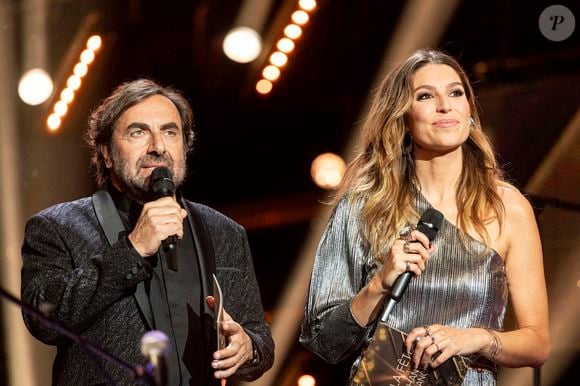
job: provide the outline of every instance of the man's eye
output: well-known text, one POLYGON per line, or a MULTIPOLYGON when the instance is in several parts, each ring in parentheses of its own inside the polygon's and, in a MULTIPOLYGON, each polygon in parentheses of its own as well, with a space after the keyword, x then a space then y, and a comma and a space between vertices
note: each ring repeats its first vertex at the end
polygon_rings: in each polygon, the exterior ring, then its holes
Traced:
POLYGON ((130 131, 129 134, 132 137, 139 137, 143 135, 144 134, 144 130, 140 129, 134 129, 130 131))
POLYGON ((178 135, 178 134, 177 130, 166 130, 165 133, 165 135, 172 137, 174 137, 178 135))

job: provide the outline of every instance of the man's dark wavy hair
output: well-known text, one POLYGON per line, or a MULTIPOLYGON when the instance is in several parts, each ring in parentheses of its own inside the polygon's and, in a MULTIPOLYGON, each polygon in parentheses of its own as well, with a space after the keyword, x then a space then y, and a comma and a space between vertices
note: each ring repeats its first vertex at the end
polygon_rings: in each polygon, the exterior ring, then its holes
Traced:
POLYGON ((161 95, 171 100, 178 110, 181 120, 184 139, 184 153, 186 157, 193 149, 193 144, 195 136, 193 128, 193 113, 190 105, 181 92, 171 87, 165 87, 149 79, 138 79, 120 85, 90 115, 85 135, 85 140, 89 147, 91 152, 90 166, 99 186, 103 185, 109 177, 109 171, 105 164, 102 149, 103 145, 110 150, 110 143, 114 129, 120 116, 129 108, 154 95, 161 95))

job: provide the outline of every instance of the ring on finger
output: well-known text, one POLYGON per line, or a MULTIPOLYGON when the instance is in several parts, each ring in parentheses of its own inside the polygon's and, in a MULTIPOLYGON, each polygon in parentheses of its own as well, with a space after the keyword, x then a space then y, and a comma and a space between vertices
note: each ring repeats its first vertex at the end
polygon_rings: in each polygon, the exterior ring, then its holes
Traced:
POLYGON ((441 351, 441 350, 438 344, 434 341, 433 343, 437 349, 437 351, 441 351))
POLYGON ((430 329, 429 326, 426 325, 422 327, 426 330, 426 336, 429 336, 434 342, 435 340, 433 336, 433 334, 430 329))

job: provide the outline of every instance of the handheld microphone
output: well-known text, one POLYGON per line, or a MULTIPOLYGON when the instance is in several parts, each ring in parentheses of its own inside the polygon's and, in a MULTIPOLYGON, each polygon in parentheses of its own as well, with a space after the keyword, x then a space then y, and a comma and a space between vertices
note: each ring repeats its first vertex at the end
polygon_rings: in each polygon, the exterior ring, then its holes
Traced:
POLYGON ((152 377, 155 383, 155 386, 163 386, 167 385, 167 365, 165 357, 165 354, 169 345, 169 340, 166 334, 161 331, 153 330, 145 333, 141 339, 141 352, 148 360, 147 371, 148 375, 152 377))
MULTIPOLYGON (((435 237, 442 225, 444 217, 442 213, 432 208, 425 210, 418 223, 416 229, 426 235, 431 243, 435 237)), ((384 323, 394 308, 394 307, 401 299, 413 275, 413 272, 403 272, 396 280, 391 289, 390 297, 384 311, 379 320, 384 323)))
MULTIPOLYGON (((150 189, 154 195, 158 198, 170 196, 173 196, 175 192, 175 187, 171 170, 166 167, 157 167, 152 171, 150 181, 150 189)), ((162 241, 162 247, 166 254, 168 267, 174 271, 178 270, 176 235, 171 235, 162 241)))

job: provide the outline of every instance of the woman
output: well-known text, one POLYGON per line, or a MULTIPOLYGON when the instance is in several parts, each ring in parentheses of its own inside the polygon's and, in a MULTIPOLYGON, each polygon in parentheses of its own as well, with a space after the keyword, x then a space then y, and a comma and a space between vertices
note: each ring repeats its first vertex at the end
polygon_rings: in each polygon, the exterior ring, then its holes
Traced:
POLYGON ((409 334, 405 344, 414 350, 412 360, 415 367, 428 365, 435 368, 453 355, 468 356, 476 365, 467 372, 463 385, 496 385, 495 364, 509 367, 542 366, 550 352, 547 301, 539 234, 531 206, 519 191, 503 180, 490 144, 481 127, 472 88, 464 71, 454 59, 438 50, 419 50, 407 58, 383 80, 365 122, 365 135, 361 151, 350 165, 334 211, 317 251, 300 342, 329 362, 335 363, 358 351, 371 333, 392 285, 402 272, 409 271, 415 275, 401 300, 387 319, 386 324, 409 334), (420 231, 408 229, 428 207, 438 209, 445 217, 442 227, 432 243, 420 231), (508 295, 515 314, 518 329, 503 333, 503 324, 508 295))

